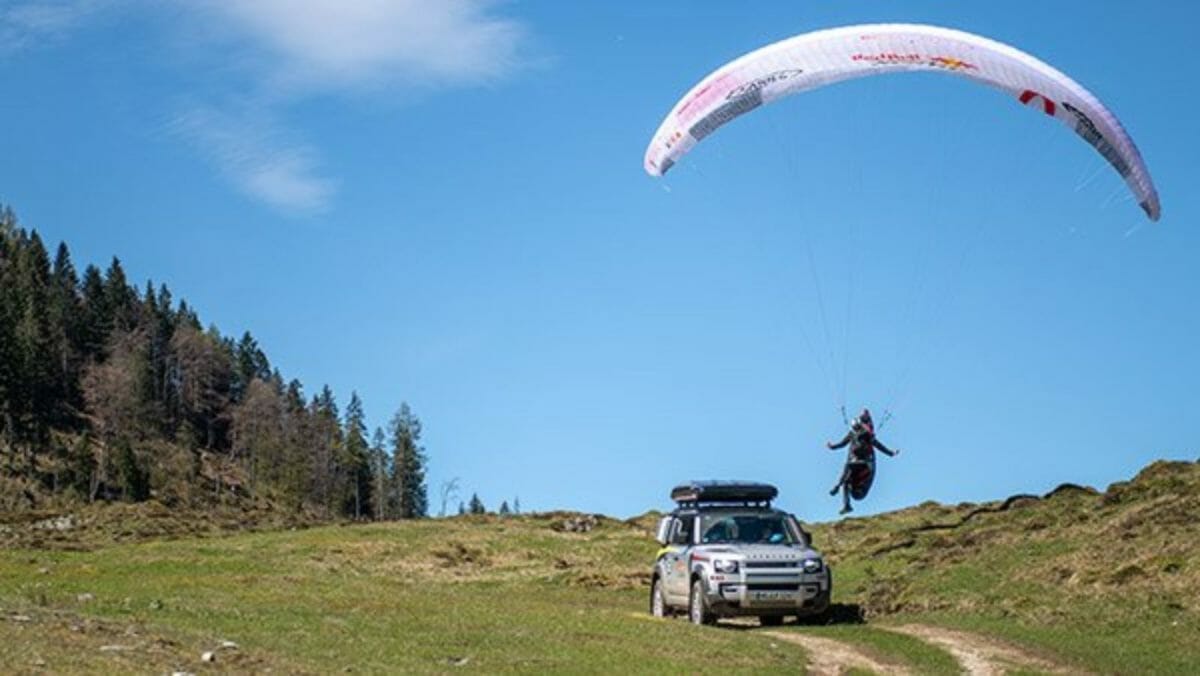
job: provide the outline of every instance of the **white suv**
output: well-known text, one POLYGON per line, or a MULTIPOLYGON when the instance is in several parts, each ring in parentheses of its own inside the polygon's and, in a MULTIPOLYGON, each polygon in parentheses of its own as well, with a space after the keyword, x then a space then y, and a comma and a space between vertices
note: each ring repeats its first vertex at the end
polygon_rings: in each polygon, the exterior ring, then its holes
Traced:
POLYGON ((770 507, 778 489, 771 485, 751 482, 706 481, 686 483, 672 490, 671 496, 678 506, 658 523, 657 539, 661 545, 652 575, 650 608, 653 615, 662 617, 686 609, 690 620, 697 624, 712 624, 720 617, 757 616, 763 625, 779 625, 786 616, 809 617, 824 614, 829 608, 832 576, 821 555, 811 548, 811 538, 792 515, 770 507))

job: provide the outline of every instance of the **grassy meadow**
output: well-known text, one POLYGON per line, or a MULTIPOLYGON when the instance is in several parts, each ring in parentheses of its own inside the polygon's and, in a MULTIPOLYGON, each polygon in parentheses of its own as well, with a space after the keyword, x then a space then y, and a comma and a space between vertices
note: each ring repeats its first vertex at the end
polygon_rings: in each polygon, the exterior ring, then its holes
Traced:
MULTIPOLYGON (((405 522, 170 534, 171 515, 154 507, 114 506, 103 518, 79 516, 74 528, 45 535, 47 520, 8 519, 0 535, 0 663, 17 672, 454 672, 599 672, 802 671, 813 657, 804 646, 782 641, 748 621, 698 629, 681 620, 655 621, 645 615, 648 577, 656 546, 648 532, 654 515, 628 521, 601 518, 587 534, 559 530, 565 514, 469 517, 405 522), (103 531, 119 529, 129 541, 104 543, 103 531)), ((1104 673, 1187 673, 1200 663, 1200 532, 1200 468, 1190 463, 1160 463, 1102 493, 1069 485, 1045 497, 1026 497, 982 505, 923 505, 893 513, 814 526, 816 542, 834 564, 838 624, 786 626, 778 630, 834 639, 909 673, 956 673, 961 666, 940 646, 892 630, 913 623, 962 629, 1022 648, 1071 670, 1104 673)))

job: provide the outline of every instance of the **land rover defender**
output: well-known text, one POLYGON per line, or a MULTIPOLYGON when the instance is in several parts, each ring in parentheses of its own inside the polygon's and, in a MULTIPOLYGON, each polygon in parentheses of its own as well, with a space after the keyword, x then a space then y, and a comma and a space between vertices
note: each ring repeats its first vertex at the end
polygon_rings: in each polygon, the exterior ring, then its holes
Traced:
POLYGON ((811 538, 794 516, 771 507, 778 490, 769 484, 737 481, 695 481, 676 486, 670 493, 677 507, 659 521, 656 538, 661 546, 651 575, 650 612, 660 618, 684 611, 694 624, 713 624, 719 617, 756 616, 764 626, 780 625, 786 616, 810 617, 823 615, 829 609, 832 575, 821 555, 811 547, 811 538))

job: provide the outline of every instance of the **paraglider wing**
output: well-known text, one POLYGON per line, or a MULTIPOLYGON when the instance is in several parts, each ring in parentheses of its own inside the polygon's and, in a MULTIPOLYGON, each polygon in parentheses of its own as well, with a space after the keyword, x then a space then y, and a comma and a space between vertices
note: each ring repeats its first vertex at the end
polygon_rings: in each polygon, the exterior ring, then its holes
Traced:
POLYGON ((933 71, 970 79, 1005 91, 1022 104, 1059 120, 1092 145, 1123 178, 1145 212, 1154 221, 1161 215, 1158 196, 1139 151, 1118 120, 1092 93, 1059 71, 1032 56, 1007 45, 965 32, 932 26, 901 24, 881 24, 842 27, 804 34, 769 45, 734 60, 706 77, 680 100, 656 132, 645 154, 645 170, 653 176, 663 176, 691 148, 729 121, 781 97, 849 79, 903 71, 933 71))

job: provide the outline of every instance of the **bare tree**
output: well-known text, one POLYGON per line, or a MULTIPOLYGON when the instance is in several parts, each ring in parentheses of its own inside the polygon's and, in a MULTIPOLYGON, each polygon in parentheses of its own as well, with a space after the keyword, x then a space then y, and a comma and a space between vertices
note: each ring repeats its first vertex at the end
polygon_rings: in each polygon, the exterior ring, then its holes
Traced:
POLYGON ((144 336, 136 332, 117 334, 110 342, 110 357, 102 364, 93 364, 86 369, 81 382, 88 418, 103 443, 95 444, 95 459, 92 476, 89 482, 89 499, 94 501, 102 487, 110 485, 112 463, 108 453, 109 447, 119 441, 140 437, 142 430, 142 396, 140 375, 145 362, 144 336))
POLYGON ((256 487, 260 480, 265 480, 269 483, 278 481, 282 473, 282 466, 285 461, 286 443, 284 419, 286 413, 284 401, 272 385, 256 378, 248 385, 241 401, 232 411, 232 453, 234 457, 244 456, 247 463, 252 487, 256 487))
POLYGON ((448 503, 458 499, 459 478, 455 477, 450 480, 441 484, 440 489, 440 506, 439 517, 445 517, 448 503))
POLYGON ((232 363, 217 339, 192 327, 184 325, 177 330, 171 341, 171 349, 174 356, 174 371, 179 392, 179 399, 189 420, 204 436, 204 448, 213 450, 216 440, 217 425, 225 421, 222 417, 229 403, 228 385, 232 376, 232 363))

